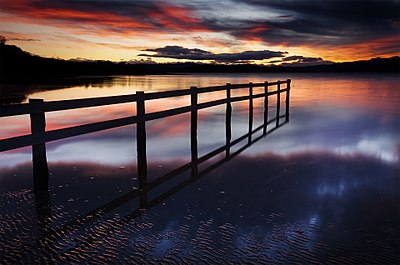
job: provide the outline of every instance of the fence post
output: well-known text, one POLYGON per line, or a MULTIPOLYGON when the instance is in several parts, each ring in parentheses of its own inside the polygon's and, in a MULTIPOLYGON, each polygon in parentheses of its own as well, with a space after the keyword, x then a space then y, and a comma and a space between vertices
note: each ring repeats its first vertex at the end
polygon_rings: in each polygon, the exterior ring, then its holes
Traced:
POLYGON ((276 127, 279 127, 279 123, 280 109, 280 81, 277 81, 277 102, 276 119, 276 127))
POLYGON ((49 231, 51 231, 51 202, 50 195, 48 190, 45 190, 41 191, 35 191, 34 194, 34 202, 37 219, 38 228, 40 237, 41 236, 46 235, 48 235, 49 231))
POLYGON ((252 137, 253 119, 253 84, 251 81, 249 84, 249 127, 248 134, 249 132, 248 140, 250 144, 252 137))
POLYGON ((232 114, 231 95, 231 85, 232 84, 228 83, 226 85, 226 122, 225 120, 226 126, 226 156, 227 158, 230 156, 230 152, 231 134, 231 124, 232 114))
POLYGON ((191 176, 195 178, 198 174, 198 147, 197 136, 198 124, 197 126, 198 114, 197 106, 198 100, 197 88, 196 86, 192 86, 190 87, 191 97, 191 176))
POLYGON ((264 100, 264 118, 263 135, 266 135, 267 131, 268 117, 268 81, 265 81, 264 84, 264 95, 265 93, 264 100))
POLYGON ((143 192, 140 198, 140 208, 144 208, 147 203, 147 193, 145 190, 147 183, 147 171, 146 138, 145 115, 145 110, 144 91, 136 91, 137 99, 137 115, 138 119, 137 128, 137 169, 139 184, 139 189, 143 192))
POLYGON ((290 121, 289 120, 289 105, 290 93, 290 89, 291 81, 289 78, 287 81, 286 101, 286 122, 290 121))
POLYGON ((34 111, 30 115, 31 129, 31 133, 40 139, 42 143, 32 145, 33 178, 34 190, 35 192, 42 191, 48 191, 49 174, 46 153, 46 147, 44 142, 46 121, 45 120, 45 114, 43 110, 43 99, 29 99, 29 103, 34 111))

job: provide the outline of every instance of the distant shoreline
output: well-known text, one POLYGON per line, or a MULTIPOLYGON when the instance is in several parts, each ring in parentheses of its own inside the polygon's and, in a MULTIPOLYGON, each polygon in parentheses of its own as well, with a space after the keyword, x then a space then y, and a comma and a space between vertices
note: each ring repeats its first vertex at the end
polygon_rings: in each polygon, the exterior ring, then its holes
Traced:
POLYGON ((9 82, 0 82, 0 104, 18 103, 24 100, 28 94, 39 91, 44 91, 58 89, 69 88, 74 86, 85 85, 89 85, 103 82, 111 79, 116 76, 70 76, 68 77, 50 78, 48 79, 44 78, 40 78, 34 79, 24 78, 16 80, 9 80, 9 82))
POLYGON ((307 66, 288 66, 268 65, 246 64, 211 64, 187 62, 183 63, 158 63, 150 64, 142 63, 136 64, 124 62, 98 61, 75 61, 50 58, 45 58, 28 53, 16 46, 2 44, 0 47, 0 83, 17 83, 26 80, 32 81, 51 78, 66 78, 86 76, 125 75, 162 75, 188 73, 298 73, 339 72, 387 72, 400 73, 400 56, 388 58, 374 58, 367 61, 360 61, 340 63, 335 63, 307 66))
MULTIPOLYGON (((125 75, 95 75, 91 76, 85 75, 80 76, 78 75, 65 77, 41 78, 30 79, 26 78, 19 79, 14 82, 0 82, 0 105, 5 104, 9 104, 20 103, 25 100, 28 95, 37 92, 44 91, 48 91, 60 89, 66 89, 77 86, 84 86, 101 85, 102 83, 109 82, 115 78, 126 76, 157 76, 157 74, 141 75, 125 75)), ((293 78, 297 75, 312 75, 317 77, 334 74, 333 75, 338 74, 342 76, 364 76, 369 73, 364 72, 318 72, 314 73, 304 72, 295 72, 291 73, 283 72, 269 73, 265 72, 263 73, 237 73, 240 74, 287 74, 287 78, 293 78)), ((236 73, 171 73, 167 74, 158 74, 161 75, 178 75, 182 76, 189 75, 225 75, 223 74, 231 75, 236 73)), ((394 75, 398 73, 388 72, 375 73, 370 73, 379 76, 394 75)))
POLYGON ((275 73, 386 73, 400 73, 400 57, 382 58, 376 58, 366 61, 361 61, 310 66, 295 67, 283 66, 270 66, 251 64, 237 64, 233 65, 223 64, 181 63, 149 64, 131 64, 123 62, 99 61, 69 61, 32 55, 13 45, 0 44, 0 103, 6 101, 13 102, 13 98, 20 98, 33 91, 44 90, 97 83, 117 76, 126 75, 138 76, 151 75, 174 75, 197 74, 212 74, 275 73))

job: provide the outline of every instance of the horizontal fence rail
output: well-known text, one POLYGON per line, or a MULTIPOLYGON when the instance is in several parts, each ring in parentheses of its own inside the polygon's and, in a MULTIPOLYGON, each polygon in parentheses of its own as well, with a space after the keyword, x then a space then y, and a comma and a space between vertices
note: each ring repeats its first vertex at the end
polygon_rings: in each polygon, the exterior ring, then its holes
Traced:
MULTIPOLYGON (((54 101, 47 102, 40 100, 32 100, 28 103, 23 104, 3 105, 0 106, 0 117, 7 117, 19 115, 30 115, 56 111, 71 110, 81 108, 106 106, 109 105, 133 102, 138 102, 138 94, 95 98, 54 101)), ((61 130, 45 131, 43 137, 36 137, 32 134, 4 139, 0 140, 0 152, 6 151, 32 145, 84 134, 137 123, 138 119, 135 116, 105 121, 103 125, 99 122, 78 126, 69 127, 61 130)), ((166 99, 181 96, 190 96, 194 93, 198 95, 204 93, 223 91, 228 89, 232 90, 253 87, 262 87, 266 88, 280 84, 287 84, 287 88, 268 92, 268 89, 261 93, 251 95, 231 97, 230 102, 238 102, 240 101, 259 98, 285 92, 290 89, 290 80, 282 81, 260 83, 238 84, 229 84, 222 86, 206 87, 202 88, 188 89, 158 92, 144 93, 140 100, 147 101, 145 100, 166 99)), ((228 98, 218 100, 182 107, 149 113, 145 113, 144 117, 144 121, 148 121, 189 112, 194 109, 198 110, 228 103, 228 98)), ((32 118, 31 125, 34 121, 32 118)))
MULTIPOLYGON (((136 94, 129 95, 82 99, 65 100, 46 102, 41 99, 30 99, 28 104, 0 105, 0 117, 7 117, 19 115, 30 115, 31 134, 8 138, 0 140, 0 152, 28 146, 32 146, 32 151, 34 190, 39 191, 48 190, 48 169, 45 146, 47 142, 128 125, 136 124, 137 160, 137 170, 140 190, 147 189, 164 180, 161 179, 150 185, 147 180, 146 122, 185 113, 191 113, 191 149, 192 157, 190 167, 193 175, 198 175, 198 164, 221 152, 225 151, 228 158, 230 154, 230 147, 247 138, 249 143, 252 142, 252 134, 262 129, 264 137, 267 133, 267 126, 274 123, 274 128, 278 128, 280 124, 280 119, 284 118, 287 123, 289 119, 289 100, 291 79, 283 81, 241 84, 227 84, 223 86, 203 87, 204 88, 192 87, 187 89, 146 93, 137 90, 136 94), (46 131, 46 122, 45 113, 56 111, 60 111, 117 104, 122 103, 136 103, 136 115, 98 122, 91 123, 53 130, 46 131), (204 156, 199 158, 197 148, 197 115, 199 110, 220 105, 226 105, 226 145, 204 156), (231 124, 232 116, 232 102, 249 101, 249 121, 248 134, 232 141, 232 128, 231 124), (152 100, 173 98, 183 96, 190 96, 190 105, 152 112, 146 112, 146 102, 152 100), (253 99, 264 98, 264 109, 263 124, 255 129, 253 127, 253 99), (215 92, 225 91, 225 98, 198 103, 199 94, 215 92), (268 118, 268 97, 276 94, 276 117, 268 118), (285 115, 280 114, 282 92, 286 94, 286 102, 285 115), (247 89, 248 94, 237 96, 232 96, 232 90, 247 89), (254 88, 264 88, 262 92, 254 93, 254 88), (276 90, 268 91, 270 86, 276 86, 276 90), (281 88, 282 83, 287 86, 281 88)), ((146 196, 141 199, 141 205, 148 205, 146 196)))
MULTIPOLYGON (((138 98, 136 93, 135 94, 127 95, 104 97, 96 98, 78 99, 44 102, 39 105, 33 105, 29 103, 5 105, 0 105, 0 117, 5 117, 35 113, 59 111, 90 107, 97 107, 109 105, 133 102, 136 102, 138 98)), ((229 84, 222 86, 207 87, 201 88, 196 88, 196 93, 198 94, 222 91, 229 89, 239 89, 248 88, 250 84, 251 84, 253 88, 258 87, 265 87, 274 86, 278 84, 290 84, 290 80, 285 81, 269 82, 261 83, 238 84, 229 84)), ((177 90, 145 93, 143 99, 144 100, 164 99, 181 96, 188 96, 192 94, 191 89, 184 89, 180 90, 177 90)), ((253 95, 253 97, 261 97, 265 95, 264 93, 253 95)), ((277 91, 272 91, 268 93, 268 96, 273 95, 277 93, 277 91)), ((247 98, 241 97, 236 97, 237 100, 241 100, 248 99, 249 95, 247 98)), ((282 88, 281 92, 285 92, 287 90, 282 88)))

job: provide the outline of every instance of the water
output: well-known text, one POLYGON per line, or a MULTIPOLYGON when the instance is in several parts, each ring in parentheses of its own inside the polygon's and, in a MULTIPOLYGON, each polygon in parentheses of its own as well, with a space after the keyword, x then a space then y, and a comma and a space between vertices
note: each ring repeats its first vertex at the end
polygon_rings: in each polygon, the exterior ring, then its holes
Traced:
MULTIPOLYGON (((179 174, 171 181, 146 194, 150 203, 146 209, 140 209, 140 198, 135 195, 137 191, 135 126, 128 126, 48 143, 46 147, 50 173, 50 194, 35 197, 32 190, 31 148, 23 148, 0 153, 0 256, 3 263, 139 263, 164 261, 170 263, 341 263, 398 263, 400 258, 399 247, 399 213, 400 95, 398 75, 352 74, 228 74, 211 75, 120 77, 92 85, 35 93, 27 97, 49 100, 129 94, 142 90, 146 92, 234 83, 259 82, 292 79, 290 121, 201 177, 191 180, 190 171, 179 174)), ((182 115, 147 123, 149 180, 154 180, 190 161, 190 115, 182 115)), ((47 130, 135 114, 134 103, 77 111, 46 113, 47 130)), ((199 157, 225 144, 225 111, 223 106, 199 111, 198 138, 199 157)), ((29 117, 1 118, 1 138, 29 133, 29 117)), ((247 102, 233 103, 232 132, 234 140, 248 131, 247 102)), ((152 102, 145 107, 150 111, 184 105, 191 101, 188 97, 152 102)), ((255 100, 254 128, 262 123, 262 100, 255 100)), ((203 170, 224 157, 215 157, 199 168, 203 170)), ((217 93, 201 97, 199 102, 223 96, 217 93)), ((271 97, 269 113, 273 117, 276 98, 271 97)), ((232 152, 246 146, 245 142, 232 148, 232 152)))

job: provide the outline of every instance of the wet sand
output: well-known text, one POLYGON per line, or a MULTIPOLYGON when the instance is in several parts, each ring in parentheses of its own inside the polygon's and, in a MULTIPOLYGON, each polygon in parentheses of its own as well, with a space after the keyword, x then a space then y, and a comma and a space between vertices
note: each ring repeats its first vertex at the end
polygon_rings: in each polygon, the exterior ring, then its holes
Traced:
MULTIPOLYGON (((109 207, 110 198, 120 198, 135 189, 135 167, 114 167, 92 164, 50 164, 52 176, 49 198, 40 200, 31 192, 29 176, 31 168, 27 165, 2 171, 1 214, 0 223, 1 245, 1 260, 5 263, 91 263, 96 264, 145 263, 156 264, 160 262, 190 264, 260 263, 387 264, 399 263, 399 168, 367 157, 342 157, 327 153, 309 153, 305 152, 288 158, 274 155, 254 157, 239 156, 181 189, 168 198, 148 209, 139 210, 139 198, 126 199, 109 207), (18 176, 20 181, 16 183, 14 174, 18 176)), ((158 171, 173 169, 177 165, 166 165, 161 170, 156 163, 149 170, 156 175, 158 171)), ((171 185, 159 189, 148 195, 150 199, 170 189, 171 185)), ((180 182, 191 177, 182 175, 171 187, 178 186, 180 182)))
MULTIPOLYGON (((203 174, 192 177, 189 170, 147 193, 137 190, 135 127, 129 126, 48 143, 46 144, 50 175, 50 192, 34 194, 32 186, 31 148, 23 148, 0 153, 0 264, 82 264, 158 264, 162 263, 189 264, 400 264, 399 226, 400 193, 399 176, 399 91, 392 89, 398 82, 398 77, 385 75, 369 76, 361 75, 294 76, 289 122, 249 147, 236 157, 231 157, 203 174)), ((177 116, 173 119, 148 122, 148 177, 150 182, 190 162, 190 119, 186 116, 177 116)), ((163 76, 147 78, 126 77, 110 86, 73 88, 34 95, 49 100, 80 97, 82 93, 103 95, 127 93, 134 88, 163 91, 172 87, 185 87, 193 83, 203 86, 232 82, 241 83, 248 79, 256 82, 256 76, 204 76, 183 77, 163 76)), ((199 113, 198 151, 200 157, 225 144, 225 117, 223 108, 199 113)), ((103 119, 131 113, 132 105, 124 108, 84 111, 54 115, 49 118, 48 127, 52 129, 103 119)), ((232 138, 239 137, 249 129, 247 104, 233 105, 232 138)), ((29 120, 22 119, 6 120, 2 133, 7 137, 29 132, 29 120)), ((258 126, 263 109, 262 101, 255 101, 254 126, 258 126)), ((226 157, 224 153, 200 166, 199 172, 226 157)), ((259 80, 274 80, 282 77, 258 76, 259 80)), ((177 105, 181 101, 173 100, 170 104, 177 105)), ((241 146, 235 146, 231 151, 240 150, 241 146)))

